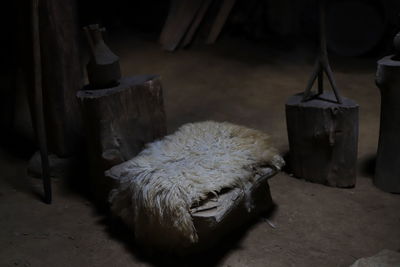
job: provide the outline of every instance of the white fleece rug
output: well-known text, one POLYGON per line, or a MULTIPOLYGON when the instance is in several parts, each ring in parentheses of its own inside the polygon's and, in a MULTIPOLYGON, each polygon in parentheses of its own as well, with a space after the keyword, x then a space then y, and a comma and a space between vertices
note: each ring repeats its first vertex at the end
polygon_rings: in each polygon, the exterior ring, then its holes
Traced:
POLYGON ((185 124, 174 133, 147 145, 143 151, 136 157, 110 169, 105 174, 118 180, 118 186, 109 194, 113 212, 134 229, 135 235, 144 239, 148 238, 155 225, 165 231, 173 232, 179 236, 179 242, 195 243, 198 239, 189 210, 192 205, 206 198, 210 193, 217 194, 223 188, 241 187, 245 182, 251 181, 258 167, 268 165, 280 169, 284 164, 283 160, 271 145, 269 136, 262 132, 228 123, 221 123, 210 121, 185 124))

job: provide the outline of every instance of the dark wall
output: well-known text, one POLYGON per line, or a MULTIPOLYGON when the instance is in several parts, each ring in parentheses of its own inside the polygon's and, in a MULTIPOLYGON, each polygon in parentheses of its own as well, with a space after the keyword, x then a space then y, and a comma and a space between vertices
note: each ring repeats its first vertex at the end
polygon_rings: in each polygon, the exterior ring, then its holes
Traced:
POLYGON ((79 1, 78 6, 80 22, 80 25, 86 25, 94 23, 98 23, 106 27, 111 30, 117 28, 124 27, 146 32, 159 32, 163 24, 168 13, 169 1, 161 0, 116 0, 112 1, 96 0, 86 0, 84 1, 79 1))
POLYGON ((12 123, 14 115, 13 108, 15 101, 15 88, 16 66, 16 59, 18 26, 19 22, 16 15, 17 13, 17 1, 5 1, 2 5, 0 19, 0 25, 2 25, 2 34, 0 34, 0 44, 1 46, 0 55, 0 118, 1 132, 3 133, 9 129, 12 123))
MULTIPOLYGON (((328 33, 328 44, 330 51, 347 56, 354 56, 363 55, 369 52, 378 50, 384 53, 390 52, 391 40, 399 28, 400 1, 396 0, 326 0, 326 22, 328 33)), ((318 36, 318 0, 252 0, 244 1, 238 0, 229 21, 229 30, 233 33, 244 36, 253 40, 265 40, 269 42, 278 42, 280 46, 286 42, 295 46, 303 40, 309 40, 315 43, 318 36)))

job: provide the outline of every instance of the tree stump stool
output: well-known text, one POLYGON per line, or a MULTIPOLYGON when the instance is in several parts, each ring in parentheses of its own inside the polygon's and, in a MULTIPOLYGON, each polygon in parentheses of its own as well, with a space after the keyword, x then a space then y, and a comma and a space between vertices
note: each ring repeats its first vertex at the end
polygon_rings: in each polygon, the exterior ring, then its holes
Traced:
POLYGON ((89 85, 77 93, 81 108, 83 117, 88 149, 92 181, 91 182, 94 199, 101 203, 107 203, 108 193, 112 186, 111 181, 104 176, 104 171, 135 156, 141 151, 145 144, 159 138, 163 137, 166 133, 166 118, 164 110, 162 88, 161 83, 158 76, 150 75, 145 76, 139 76, 122 78, 118 86, 110 88, 93 90, 89 85))
POLYGON ((358 105, 352 100, 345 98, 342 99, 342 104, 336 103, 333 93, 324 93, 318 97, 306 102, 302 102, 303 94, 298 94, 290 97, 286 104, 286 116, 290 150, 290 166, 294 176, 305 179, 310 181, 337 187, 353 187, 356 182, 356 170, 358 135, 358 105))

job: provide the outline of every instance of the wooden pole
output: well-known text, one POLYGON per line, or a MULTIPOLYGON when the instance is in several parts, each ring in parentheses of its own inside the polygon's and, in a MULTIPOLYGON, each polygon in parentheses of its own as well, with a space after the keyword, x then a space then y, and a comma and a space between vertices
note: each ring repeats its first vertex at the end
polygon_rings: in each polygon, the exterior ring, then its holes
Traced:
POLYGON ((397 34, 394 40, 396 54, 385 57, 378 61, 378 67, 376 77, 376 83, 380 90, 381 94, 381 117, 379 141, 376 164, 374 183, 376 186, 385 191, 395 193, 400 193, 400 111, 399 105, 400 101, 400 93, 399 89, 400 85, 400 34, 397 34))
POLYGON ((340 104, 342 103, 342 99, 340 95, 329 63, 327 50, 326 37, 325 16, 326 0, 319 0, 319 33, 320 39, 319 46, 319 53, 314 69, 307 85, 305 91, 302 101, 303 102, 307 101, 310 97, 312 86, 318 77, 318 92, 317 96, 323 93, 323 73, 325 72, 327 76, 330 83, 332 89, 335 95, 337 103, 340 104))
POLYGON ((44 108, 46 124, 48 146, 50 151, 60 157, 68 157, 74 154, 78 148, 81 137, 81 122, 79 114, 79 105, 76 98, 76 93, 83 85, 83 71, 80 53, 77 17, 76 4, 76 0, 41 0, 39 11, 40 35, 42 58, 42 81, 44 96, 44 108))
POLYGON ((39 17, 38 13, 39 5, 39 0, 32 0, 32 36, 33 52, 34 90, 34 115, 33 113, 34 120, 33 120, 36 124, 35 128, 40 150, 42 169, 43 183, 45 195, 44 198, 45 203, 50 204, 52 200, 51 184, 50 175, 48 155, 47 149, 46 134, 43 105, 42 77, 41 58, 41 52, 39 30, 39 17))

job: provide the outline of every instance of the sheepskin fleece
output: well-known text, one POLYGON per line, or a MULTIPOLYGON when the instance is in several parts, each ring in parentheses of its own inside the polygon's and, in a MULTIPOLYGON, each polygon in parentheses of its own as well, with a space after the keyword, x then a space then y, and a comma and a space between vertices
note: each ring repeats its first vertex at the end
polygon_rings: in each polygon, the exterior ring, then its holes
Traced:
POLYGON ((227 122, 221 123, 210 121, 182 125, 175 133, 147 145, 145 149, 136 157, 109 170, 106 174, 118 180, 118 185, 110 194, 110 201, 112 205, 112 211, 123 219, 128 225, 132 226, 136 234, 146 238, 145 233, 149 233, 149 228, 154 226, 163 227, 165 231, 173 232, 179 236, 180 242, 196 242, 198 238, 189 210, 191 206, 206 198, 210 193, 217 195, 220 190, 224 188, 240 187, 245 183, 250 181, 259 166, 269 165, 279 169, 284 164, 282 159, 271 146, 270 139, 268 135, 259 131, 235 125, 227 122))

